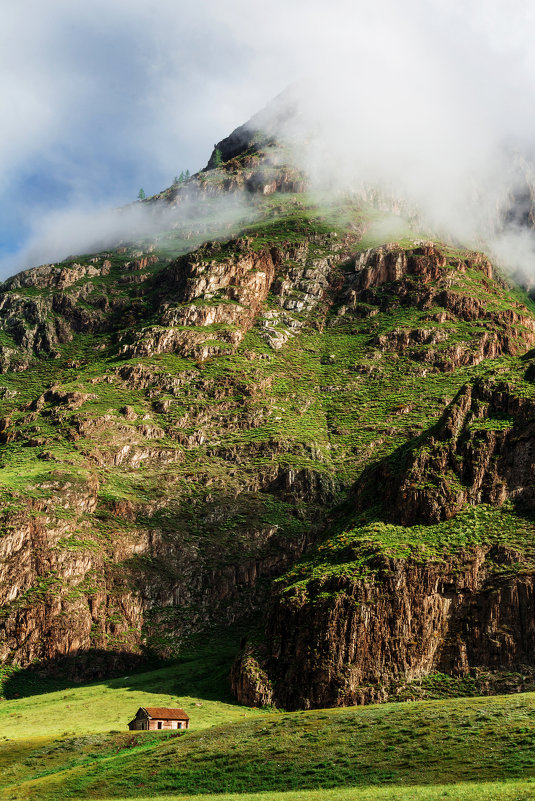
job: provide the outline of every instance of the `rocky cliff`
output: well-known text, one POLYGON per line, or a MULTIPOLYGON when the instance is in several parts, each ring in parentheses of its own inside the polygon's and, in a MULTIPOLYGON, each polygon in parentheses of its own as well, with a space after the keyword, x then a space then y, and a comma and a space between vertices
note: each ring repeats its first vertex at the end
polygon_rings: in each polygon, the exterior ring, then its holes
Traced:
POLYGON ((533 670, 534 604, 533 429, 535 395, 530 379, 533 371, 529 357, 463 387, 438 423, 411 445, 364 471, 351 496, 361 514, 361 525, 341 529, 289 572, 274 597, 263 640, 259 646, 247 645, 233 671, 235 693, 249 703, 261 702, 291 708, 353 704, 394 698, 407 684, 436 672, 467 677, 480 670, 529 672, 533 670), (377 521, 364 525, 371 504, 377 521))
POLYGON ((320 204, 303 193, 304 179, 284 158, 284 147, 259 125, 235 132, 217 147, 224 161, 143 203, 149 210, 189 208, 157 235, 23 272, 0 285, 0 551, 0 659, 52 668, 65 659, 73 676, 88 677, 151 655, 174 656, 190 634, 218 625, 245 624, 254 615, 269 609, 263 643, 246 649, 234 672, 234 686, 241 701, 292 706, 346 703, 388 697, 391 685, 440 669, 461 674, 476 664, 502 668, 530 661, 531 627, 514 621, 531 616, 531 523, 507 504, 530 501, 531 362, 520 358, 535 341, 535 315, 526 293, 512 286, 483 255, 432 241, 410 230, 400 242, 377 241, 373 231, 379 210, 361 199, 320 204), (246 192, 249 220, 235 214, 223 220, 221 197, 233 208, 233 196, 246 192), (484 515, 472 525, 461 517, 471 503, 484 515))
MULTIPOLYGON (((533 423, 535 412, 533 393, 519 370, 516 375, 499 375, 479 379, 463 388, 432 432, 410 452, 408 465, 400 477, 388 483, 391 493, 391 507, 396 518, 406 525, 417 521, 436 522, 453 516, 467 504, 489 503, 500 505, 509 500, 527 510, 534 508, 533 482, 535 434, 533 423)), ((526 374, 530 375, 534 372, 530 363, 526 374)))
POLYGON ((251 705, 277 705, 287 709, 351 705, 395 699, 405 684, 437 672, 463 677, 480 668, 496 671, 527 670, 533 666, 534 624, 534 582, 531 573, 505 577, 496 574, 496 564, 518 568, 518 552, 495 546, 477 547, 448 558, 426 561, 416 557, 400 558, 373 552, 373 543, 367 543, 372 555, 368 558, 366 576, 360 576, 357 568, 345 575, 319 578, 310 583, 304 595, 279 594, 273 603, 267 623, 265 641, 260 645, 248 644, 233 668, 233 688, 241 702, 251 705))

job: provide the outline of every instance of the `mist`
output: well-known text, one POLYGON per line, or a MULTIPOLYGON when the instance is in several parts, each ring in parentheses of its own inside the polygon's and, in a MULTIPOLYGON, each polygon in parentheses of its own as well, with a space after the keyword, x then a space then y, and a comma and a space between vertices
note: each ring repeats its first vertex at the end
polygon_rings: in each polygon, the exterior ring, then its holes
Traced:
POLYGON ((490 4, 447 8, 443 3, 411 4, 398 8, 384 1, 368 17, 366 26, 355 34, 352 48, 340 47, 334 64, 294 84, 288 94, 297 110, 286 126, 286 136, 295 144, 293 160, 311 176, 312 185, 323 191, 366 193, 372 188, 407 217, 417 217, 420 228, 435 237, 485 250, 518 279, 531 284, 535 279, 535 238, 532 231, 535 187, 535 78, 532 53, 525 34, 533 28, 533 12, 518 13, 490 4))
POLYGON ((434 235, 486 250, 528 282, 535 273, 533 238, 508 211, 513 197, 529 197, 535 134, 535 10, 524 0, 507 7, 500 1, 409 0, 401 5, 393 0, 274 1, 269 8, 241 0, 200 0, 189 10, 170 0, 97 0, 89 7, 58 0, 43 5, 34 0, 24 0, 4 12, 0 105, 5 123, 0 140, 0 216, 6 256, 0 263, 2 274, 111 244, 146 224, 136 203, 119 217, 107 209, 127 203, 142 185, 151 194, 170 184, 173 174, 187 167, 193 172, 206 163, 212 147, 289 85, 296 100, 296 112, 287 133, 297 144, 294 161, 311 175, 312 185, 322 191, 358 192, 373 186, 419 217, 434 235))
MULTIPOLYGON (((81 207, 65 211, 54 212, 36 220, 29 242, 25 250, 17 255, 16 260, 32 266, 61 261, 69 258, 126 245, 144 246, 149 245, 160 245, 171 252, 187 249, 188 239, 195 243, 220 236, 229 236, 256 219, 258 212, 246 193, 238 192, 228 195, 207 197, 194 182, 181 190, 178 202, 156 201, 139 202, 120 208, 108 208, 94 209, 81 207)), ((9 265, 5 259, 6 274, 10 274, 9 265)))

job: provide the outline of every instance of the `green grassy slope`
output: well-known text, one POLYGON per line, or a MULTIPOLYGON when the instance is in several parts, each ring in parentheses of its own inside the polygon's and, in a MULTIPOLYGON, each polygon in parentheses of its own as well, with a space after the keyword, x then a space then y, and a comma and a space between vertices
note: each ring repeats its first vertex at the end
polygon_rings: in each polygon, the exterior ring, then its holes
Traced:
POLYGON ((159 669, 82 685, 71 684, 52 692, 42 692, 49 682, 45 681, 39 685, 33 676, 25 671, 7 681, 7 688, 23 697, 0 701, 0 743, 12 743, 27 739, 30 727, 32 737, 62 737, 104 733, 113 730, 123 731, 140 706, 159 706, 182 707, 190 716, 193 729, 198 730, 225 722, 237 721, 254 712, 236 704, 228 685, 228 673, 237 648, 237 641, 230 636, 222 641, 217 639, 192 653, 185 652, 180 659, 159 669))
MULTIPOLYGON (((325 790, 312 791, 308 790, 304 791, 218 794, 209 796, 214 801, 325 801, 326 797, 330 801, 443 801, 449 799, 453 801, 531 801, 535 793, 535 784, 529 781, 452 784, 432 786, 419 786, 371 788, 329 788, 327 795, 325 790)), ((193 798, 206 798, 189 793, 188 794, 158 795, 159 801, 189 801, 193 798)), ((152 801, 153 796, 136 797, 136 801, 152 801)), ((121 801, 128 801, 127 796, 121 801)))
MULTIPOLYGON (((326 539, 291 568, 279 581, 284 582, 284 592, 289 596, 306 597, 312 582, 323 584, 334 578, 343 577, 352 581, 369 576, 380 569, 376 554, 382 554, 389 557, 408 558, 421 562, 440 559, 479 546, 497 545, 514 549, 518 557, 516 562, 505 564, 489 559, 492 576, 497 579, 525 573, 530 574, 535 570, 535 521, 530 511, 517 512, 511 503, 498 507, 482 504, 475 507, 468 506, 452 519, 433 525, 400 526, 377 519, 367 523, 366 514, 361 515, 361 525, 347 526, 341 520, 337 530, 331 531, 326 539)), ((374 518, 373 510, 368 514, 374 518)))
POLYGON ((0 788, 13 788, 40 775, 54 773, 82 764, 90 764, 96 759, 115 757, 118 753, 157 747, 174 733, 128 733, 127 724, 140 706, 180 706, 188 712, 193 729, 198 732, 219 724, 242 721, 261 712, 237 705, 229 690, 228 675, 237 644, 236 637, 214 633, 206 645, 184 653, 179 660, 158 669, 104 681, 81 685, 64 682, 60 689, 46 690, 61 682, 43 678, 31 671, 4 672, 4 693, 15 697, 0 701, 0 788))
POLYGON ((503 697, 445 700, 293 713, 269 713, 234 704, 228 690, 228 671, 236 646, 234 638, 214 635, 204 646, 159 669, 86 685, 72 685, 46 693, 47 681, 23 671, 7 679, 6 689, 24 696, 0 702, 0 797, 11 800, 110 799, 184 799, 197 795, 239 801, 323 800, 432 801, 439 798, 519 801, 533 797, 535 786, 535 692, 503 697), (139 705, 182 705, 191 717, 191 729, 186 734, 127 732, 125 726, 139 705))
POLYGON ((180 737, 152 734, 93 736, 71 738, 28 751, 28 743, 21 743, 24 770, 3 772, 7 785, 2 797, 9 799, 39 798, 48 801, 71 798, 84 799, 163 797, 171 793, 187 796, 217 793, 259 793, 258 799, 284 797, 290 791, 301 791, 295 798, 307 797, 304 790, 328 790, 327 798, 353 798, 347 787, 362 788, 355 798, 438 798, 453 793, 452 798, 529 798, 530 781, 535 779, 535 693, 507 697, 449 700, 294 713, 262 714, 253 719, 190 732, 180 737), (503 782, 496 795, 488 788, 471 789, 492 782, 503 782), (410 795, 407 786, 429 786, 410 795))

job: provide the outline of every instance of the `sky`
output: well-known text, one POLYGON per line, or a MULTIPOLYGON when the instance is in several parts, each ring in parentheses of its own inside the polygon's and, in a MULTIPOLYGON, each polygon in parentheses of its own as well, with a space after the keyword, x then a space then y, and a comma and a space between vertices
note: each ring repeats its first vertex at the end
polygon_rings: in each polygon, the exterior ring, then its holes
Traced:
POLYGON ((63 258, 87 219, 96 219, 107 209, 134 201, 141 186, 150 195, 170 185, 175 175, 188 168, 192 173, 205 165, 214 145, 290 84, 302 81, 304 118, 319 134, 316 152, 309 151, 307 167, 322 180, 327 173, 342 184, 360 174, 405 187, 413 197, 428 204, 433 217, 461 231, 469 216, 464 197, 475 182, 482 199, 478 214, 485 217, 497 201, 489 188, 504 182, 503 148, 530 148, 535 138, 535 8, 525 0, 509 4, 496 0, 330 0, 274 0, 269 4, 246 0, 195 0, 93 0, 88 4, 72 0, 2 0, 0 34, 0 278, 40 261, 39 243, 48 240, 47 258, 63 258))

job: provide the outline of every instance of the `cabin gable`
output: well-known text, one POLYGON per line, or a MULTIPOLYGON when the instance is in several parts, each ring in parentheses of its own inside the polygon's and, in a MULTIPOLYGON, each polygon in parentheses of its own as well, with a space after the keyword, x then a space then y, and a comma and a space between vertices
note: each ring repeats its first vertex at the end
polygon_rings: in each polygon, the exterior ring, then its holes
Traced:
POLYGON ((129 722, 128 726, 130 730, 149 730, 149 716, 145 708, 139 708, 133 720, 129 722))

